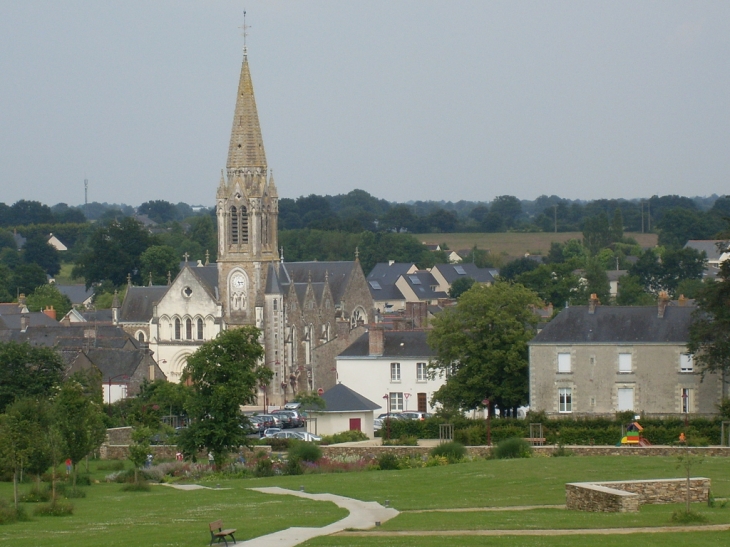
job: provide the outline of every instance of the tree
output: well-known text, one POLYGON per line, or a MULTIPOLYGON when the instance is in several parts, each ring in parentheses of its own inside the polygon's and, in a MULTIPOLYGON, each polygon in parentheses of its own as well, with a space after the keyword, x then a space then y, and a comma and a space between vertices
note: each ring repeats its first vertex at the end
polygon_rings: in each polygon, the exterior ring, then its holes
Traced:
POLYGON ((537 269, 539 265, 536 261, 531 259, 528 257, 522 257, 506 264, 500 271, 500 276, 506 280, 512 280, 524 273, 537 269))
POLYGON ((599 299, 603 302, 609 302, 610 286, 606 271, 596 256, 587 260, 584 277, 586 281, 585 289, 586 297, 586 302, 589 295, 596 294, 599 299))
POLYGON ((18 482, 21 469, 33 450, 34 438, 39 437, 41 432, 36 426, 31 417, 25 410, 25 401, 18 401, 6 409, 6 414, 0 416, 0 460, 5 468, 10 469, 13 475, 13 487, 15 508, 18 509, 18 482))
POLYGON ((584 222, 583 233, 583 244, 593 255, 611 243, 611 231, 606 213, 601 213, 592 217, 586 218, 584 222))
POLYGON ((106 432, 102 415, 102 397, 99 379, 86 374, 77 373, 63 384, 55 402, 55 411, 57 418, 58 428, 73 465, 73 487, 76 488, 77 465, 83 458, 98 448, 104 440, 106 432))
POLYGON ((12 342, 0 343, 0 412, 4 412, 7 406, 11 404, 16 398, 30 397, 45 398, 50 397, 56 388, 60 385, 65 367, 62 360, 58 354, 49 348, 32 347, 27 343, 20 343, 12 342))
POLYGON ((694 315, 689 334, 688 351, 694 355, 694 359, 702 373, 713 372, 727 373, 730 369, 730 305, 730 261, 725 260, 721 265, 717 282, 707 283, 704 288, 699 291, 696 300, 698 308, 694 315))
POLYGON ((36 264, 42 268, 48 275, 53 276, 57 274, 60 270, 60 259, 59 252, 53 246, 49 244, 46 238, 40 235, 36 235, 28 237, 22 252, 24 262, 28 264, 36 264))
POLYGON ((618 284, 618 292, 616 300, 617 304, 623 306, 632 306, 651 305, 655 303, 655 297, 648 293, 645 289, 640 278, 634 275, 625 275, 620 278, 618 284))
POLYGON ((127 275, 131 275, 134 282, 138 284, 142 283, 141 258, 142 252, 157 242, 140 223, 128 216, 118 221, 114 221, 108 225, 101 226, 92 233, 87 250, 81 254, 72 271, 73 277, 84 277, 88 289, 93 283, 109 280, 117 286, 126 283, 127 275))
POLYGON ((155 200, 146 202, 139 206, 138 211, 141 214, 147 215, 150 219, 158 223, 164 223, 175 220, 180 220, 180 215, 178 207, 171 203, 164 200, 155 200))
POLYGON ((413 231, 414 226, 416 222, 416 218, 411 208, 405 205, 398 205, 388 210, 380 219, 379 227, 385 230, 391 230, 397 232, 413 231))
POLYGON ((454 281, 451 286, 448 293, 451 298, 458 299, 462 294, 466 292, 474 285, 475 281, 472 277, 464 277, 463 278, 459 278, 454 281))
POLYGON ((51 208, 37 201, 19 200, 10 207, 11 223, 15 225, 46 224, 53 223, 54 220, 51 208))
POLYGON ((45 272, 41 267, 36 264, 32 264, 20 263, 13 270, 9 289, 12 295, 16 296, 20 294, 30 294, 37 288, 47 283, 47 277, 45 272))
POLYGON ((29 310, 34 312, 41 311, 50 306, 54 309, 59 320, 71 310, 72 306, 70 299, 59 291, 55 284, 45 284, 37 288, 28 296, 26 301, 29 310))
POLYGON ((132 433, 132 444, 129 445, 129 460, 134 464, 134 483, 139 485, 138 471, 144 464, 150 451, 150 440, 153 432, 147 427, 142 426, 135 427, 132 433))
MULTIPOLYGON (((517 218, 522 212, 522 205, 518 198, 508 195, 503 195, 495 198, 490 206, 490 214, 499 215, 504 221, 508 229, 513 227, 515 225, 517 218)), ((485 222, 488 218, 488 217, 485 218, 485 222)))
POLYGON ((166 284, 168 273, 173 277, 178 274, 180 260, 172 247, 164 245, 154 245, 147 248, 142 254, 140 258, 140 266, 143 279, 147 279, 151 273, 153 284, 160 285, 166 284))
POLYGON ((610 230, 611 238, 613 242, 621 242, 623 238, 624 225, 623 224, 623 217, 620 209, 616 207, 613 218, 611 222, 610 230))
POLYGON ((499 282, 489 287, 477 284, 461 296, 456 306, 444 311, 433 320, 433 329, 428 335, 428 343, 437 355, 429 366, 435 373, 446 375, 448 381, 433 396, 447 408, 471 409, 480 406, 483 399, 487 399, 503 408, 514 408, 526 402, 528 393, 528 343, 534 333, 531 327, 536 324, 538 317, 531 310, 531 306, 541 306, 542 302, 534 292, 518 284, 499 282))
POLYGON ((221 464, 227 452, 236 449, 246 442, 245 432, 241 427, 240 406, 254 404, 259 385, 267 385, 273 377, 273 371, 260 363, 265 353, 259 341, 261 332, 253 326, 225 330, 215 339, 205 343, 189 357, 182 378, 182 382, 190 382, 192 391, 185 406, 192 423, 181 433, 179 444, 185 454, 193 456, 204 449, 213 454, 217 465, 221 464))

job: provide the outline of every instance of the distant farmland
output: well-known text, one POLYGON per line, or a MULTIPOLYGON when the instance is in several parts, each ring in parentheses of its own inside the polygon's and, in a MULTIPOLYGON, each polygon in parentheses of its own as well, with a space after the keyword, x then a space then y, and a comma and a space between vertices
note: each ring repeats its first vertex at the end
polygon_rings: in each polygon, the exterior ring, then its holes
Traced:
MULTIPOLYGON (((526 252, 535 255, 546 255, 552 242, 564 242, 570 239, 582 239, 582 232, 561 232, 513 233, 468 233, 414 234, 419 241, 428 244, 441 244, 446 243, 451 250, 470 249, 476 244, 479 249, 489 250, 492 255, 509 259, 524 256, 526 252)), ((643 247, 652 247, 657 244, 658 234, 640 233, 626 233, 625 236, 634 238, 643 247)))

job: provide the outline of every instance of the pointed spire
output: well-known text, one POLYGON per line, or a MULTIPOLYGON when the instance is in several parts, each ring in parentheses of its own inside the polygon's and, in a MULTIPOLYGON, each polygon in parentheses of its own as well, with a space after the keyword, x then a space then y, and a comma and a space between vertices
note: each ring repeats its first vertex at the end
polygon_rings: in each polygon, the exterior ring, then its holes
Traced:
POLYGON ((112 308, 119 308, 120 306, 120 304, 118 296, 118 291, 116 290, 115 289, 112 304, 112 308))
POLYGON ((153 286, 153 283, 152 272, 149 272, 149 277, 148 286, 153 286))
POLYGON ((278 192, 274 181, 273 170, 271 168, 270 173, 268 185, 268 194, 270 197, 274 197, 278 198, 278 192))
POLYGON ((225 170, 221 169, 221 175, 219 185, 219 189, 221 189, 225 188, 226 184, 224 173, 224 171, 225 170))
POLYGON ((244 55, 239 82, 237 98, 229 147, 227 166, 228 171, 247 168, 254 170, 258 167, 265 175, 267 165, 261 132, 247 56, 244 55))
POLYGON ((359 262, 359 247, 356 247, 355 252, 355 261, 358 262, 359 262))
POLYGON ((281 263, 284 263, 284 250, 283 246, 281 247, 280 248, 280 259, 281 263))
POLYGON ((205 266, 208 266, 210 261, 210 255, 209 250, 206 249, 205 256, 205 266))
POLYGON ((167 285, 170 286, 171 284, 171 271, 168 270, 167 275, 167 285))

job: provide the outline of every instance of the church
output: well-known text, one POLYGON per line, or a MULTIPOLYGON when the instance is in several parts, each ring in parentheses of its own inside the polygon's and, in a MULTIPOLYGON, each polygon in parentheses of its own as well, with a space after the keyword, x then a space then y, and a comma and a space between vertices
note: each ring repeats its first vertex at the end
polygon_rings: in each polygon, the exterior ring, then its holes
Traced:
POLYGON ((187 256, 179 274, 165 286, 129 286, 123 302, 113 302, 113 321, 151 350, 160 367, 170 381, 179 381, 188 357, 205 341, 213 339, 223 330, 252 324, 261 330, 266 364, 274 373, 272 384, 260 388, 259 404, 280 405, 300 392, 331 388, 337 383, 336 356, 367 330, 365 325, 374 320, 374 304, 355 249, 352 262, 285 262, 278 244, 278 192, 267 164, 247 55, 245 47, 236 100, 226 168, 217 187, 216 208, 218 242, 217 263, 199 260, 190 263, 187 256))

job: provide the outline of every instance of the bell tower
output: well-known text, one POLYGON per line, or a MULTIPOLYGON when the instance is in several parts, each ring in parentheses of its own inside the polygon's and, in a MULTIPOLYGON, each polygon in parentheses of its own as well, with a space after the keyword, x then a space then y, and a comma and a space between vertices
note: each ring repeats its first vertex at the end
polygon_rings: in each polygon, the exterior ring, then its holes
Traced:
POLYGON ((262 329, 264 297, 268 264, 278 260, 278 196, 273 177, 268 170, 247 56, 247 51, 245 46, 231 133, 226 170, 222 173, 216 196, 216 211, 218 227, 218 264, 220 298, 223 305, 225 322, 230 325, 255 325, 262 329))

